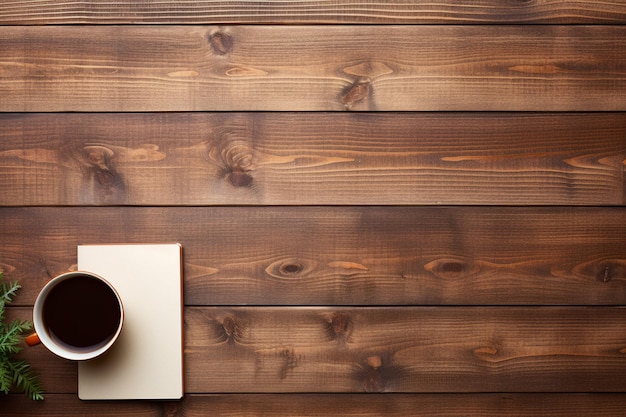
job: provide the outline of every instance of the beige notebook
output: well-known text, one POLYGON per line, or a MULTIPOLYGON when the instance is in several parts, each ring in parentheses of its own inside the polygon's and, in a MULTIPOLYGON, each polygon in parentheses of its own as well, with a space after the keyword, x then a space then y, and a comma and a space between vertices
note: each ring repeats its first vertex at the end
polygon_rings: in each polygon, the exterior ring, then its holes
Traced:
POLYGON ((122 333, 113 347, 102 356, 95 359, 78 363, 78 397, 83 400, 126 399, 180 399, 183 395, 182 248, 179 244, 121 244, 117 245, 78 245, 78 269, 93 272, 107 279, 117 290, 122 300, 125 315, 122 333))

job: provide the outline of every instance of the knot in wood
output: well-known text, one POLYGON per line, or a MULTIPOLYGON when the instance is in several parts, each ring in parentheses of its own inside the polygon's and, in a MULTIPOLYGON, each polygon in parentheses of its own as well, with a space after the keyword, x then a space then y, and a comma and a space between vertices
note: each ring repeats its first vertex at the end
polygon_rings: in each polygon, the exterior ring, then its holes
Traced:
POLYGON ((234 343, 241 339, 242 335, 242 325, 240 321, 236 317, 230 316, 226 316, 219 322, 219 328, 217 329, 221 334, 221 339, 225 340, 229 343, 234 343))
POLYGON ((80 164, 80 168, 83 176, 83 181, 81 193, 85 201, 89 201, 95 204, 115 204, 122 203, 126 197, 126 188, 123 176, 116 170, 115 165, 116 154, 111 148, 101 145, 86 145, 80 150, 80 154, 75 155, 80 164))
POLYGON ((572 270, 575 275, 587 279, 593 279, 600 283, 606 284, 618 280, 622 280, 626 278, 626 259, 615 258, 609 259, 603 258, 605 259, 593 259, 576 265, 572 270))
POLYGON ((332 339, 347 339, 348 336, 352 327, 352 320, 349 314, 342 312, 338 312, 333 314, 330 320, 328 328, 328 332, 332 339))
POLYGON ((435 276, 442 279, 454 279, 463 278, 471 274, 478 272, 478 266, 465 259, 454 257, 449 258, 443 258, 434 260, 424 265, 424 269, 430 272, 435 276))
POLYGON ((479 356, 489 356, 491 357, 496 355, 500 352, 499 351, 498 347, 494 346, 482 346, 474 349, 474 353, 479 356))
POLYGON ((381 373, 379 368, 373 369, 375 368, 368 367, 364 373, 362 382, 362 386, 365 392, 384 392, 384 381, 381 373))
POLYGON ((607 282, 611 281, 612 278, 611 269, 609 266, 604 266, 604 267, 600 274, 598 274, 598 279, 601 281, 606 283, 607 282))
POLYGON ((112 187, 116 185, 118 181, 115 174, 110 171, 106 169, 97 169, 95 172, 95 177, 98 183, 103 186, 108 187, 112 187))
POLYGON ((387 352, 380 352, 377 354, 372 354, 364 358, 358 374, 359 380, 364 391, 369 392, 383 392, 393 388, 393 380, 401 380, 407 377, 408 373, 400 367, 393 365, 393 352, 387 352))
POLYGON ((371 356, 366 359, 367 366, 368 364, 371 368, 376 369, 380 368, 382 365, 382 358, 379 356, 371 356))
POLYGON ((209 41, 215 53, 219 55, 225 55, 232 51, 234 42, 231 35, 220 30, 218 30, 210 34, 209 41))
POLYGON ((342 102, 347 110, 351 109, 355 105, 367 99, 370 93, 370 84, 369 80, 360 80, 351 85, 347 89, 344 93, 342 98, 342 102))
POLYGON ((274 262, 268 266, 265 270, 267 274, 275 278, 281 279, 288 278, 297 278, 305 276, 315 268, 316 264, 315 262, 302 259, 288 258, 274 262))
POLYGON ((222 326, 225 334, 230 338, 235 334, 236 329, 236 325, 235 320, 231 317, 226 317, 222 322, 222 326))
POLYGON ((253 177, 241 167, 238 166, 231 169, 227 176, 228 180, 230 184, 236 187, 247 187, 251 186, 253 181, 253 177))
POLYGON ((604 283, 608 283, 617 279, 623 279, 626 275, 626 261, 616 260, 610 260, 612 261, 602 262, 599 266, 599 270, 596 276, 597 280, 604 283))
POLYGON ((83 148, 85 155, 87 164, 93 167, 105 170, 104 169, 108 168, 115 154, 113 150, 107 147, 99 145, 90 145, 83 148))
POLYGON ((279 378, 282 380, 286 379, 290 371, 298 366, 298 358, 294 350, 288 348, 281 351, 280 355, 282 359, 282 364, 279 370, 279 378))
POLYGON ((244 138, 242 133, 229 131, 218 133, 208 151, 208 159, 214 162, 220 167, 222 177, 228 180, 230 184, 236 187, 252 187, 254 178, 251 174, 253 168, 253 151, 249 145, 249 142, 244 138))
POLYGON ((301 263, 295 262, 286 262, 279 266, 279 272, 284 275, 294 275, 299 273, 303 270, 303 266, 301 263))

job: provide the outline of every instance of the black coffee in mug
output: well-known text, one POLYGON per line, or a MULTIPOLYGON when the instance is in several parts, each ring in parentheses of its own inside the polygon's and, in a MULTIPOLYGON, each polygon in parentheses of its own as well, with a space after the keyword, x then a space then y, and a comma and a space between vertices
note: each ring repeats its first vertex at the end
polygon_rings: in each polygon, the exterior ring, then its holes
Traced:
POLYGON ((116 334, 120 323, 122 312, 116 293, 103 281, 86 274, 84 275, 76 275, 62 281, 52 288, 46 298, 42 310, 43 324, 51 338, 61 345, 65 345, 69 349, 91 349, 109 342, 116 334))

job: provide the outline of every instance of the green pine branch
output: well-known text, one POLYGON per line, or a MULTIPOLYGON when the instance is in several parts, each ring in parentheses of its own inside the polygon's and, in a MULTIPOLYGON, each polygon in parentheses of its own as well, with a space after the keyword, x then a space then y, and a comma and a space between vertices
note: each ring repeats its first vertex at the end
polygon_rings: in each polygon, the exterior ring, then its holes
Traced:
POLYGON ((4 320, 5 306, 10 303, 12 299, 15 295, 20 286, 18 282, 4 282, 3 276, 3 272, 0 270, 0 322, 4 320))
POLYGON ((27 361, 14 359, 14 355, 22 350, 22 337, 24 332, 32 330, 33 326, 31 321, 14 320, 9 323, 4 322, 6 307, 12 300, 20 286, 18 282, 4 282, 4 277, 2 271, 0 271, 0 392, 7 394, 12 390, 17 390, 24 393, 34 400, 43 400, 43 386, 27 361))
POLYGON ((34 400, 44 400, 42 385, 37 376, 32 370, 29 363, 23 360, 9 360, 8 365, 13 375, 12 382, 15 388, 24 393, 34 400))
POLYGON ((22 350, 20 344, 22 340, 22 334, 27 331, 32 330, 33 326, 30 321, 21 321, 17 319, 7 324, 0 322, 0 354, 15 354, 22 350))
POLYGON ((0 297, 5 304, 9 303, 15 295, 20 286, 18 282, 3 282, 3 274, 4 273, 0 272, 0 297))

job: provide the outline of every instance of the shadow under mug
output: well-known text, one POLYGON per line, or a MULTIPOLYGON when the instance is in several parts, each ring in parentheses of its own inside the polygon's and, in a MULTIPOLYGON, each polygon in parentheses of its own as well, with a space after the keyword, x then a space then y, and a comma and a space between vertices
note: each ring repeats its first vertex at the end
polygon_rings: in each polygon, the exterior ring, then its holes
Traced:
POLYGON ((26 338, 26 342, 30 347, 41 343, 52 352, 60 357, 72 360, 86 360, 94 358, 106 352, 115 342, 121 333, 124 317, 122 301, 116 290, 108 281, 94 273, 83 271, 74 271, 57 276, 47 283, 42 289, 36 299, 33 310, 33 321, 35 332, 26 338))

